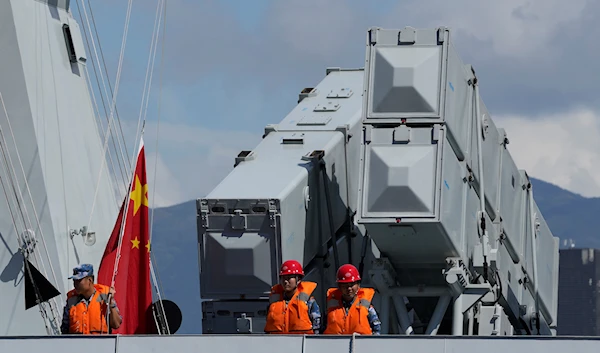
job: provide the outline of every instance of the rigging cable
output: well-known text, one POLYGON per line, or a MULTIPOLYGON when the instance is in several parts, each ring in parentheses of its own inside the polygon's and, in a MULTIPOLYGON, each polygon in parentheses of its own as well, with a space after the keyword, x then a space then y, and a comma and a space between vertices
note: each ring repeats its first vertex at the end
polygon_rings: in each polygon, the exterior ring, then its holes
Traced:
MULTIPOLYGON (((18 251, 21 253, 24 259, 28 259, 30 253, 28 248, 26 244, 22 245, 21 240, 18 235, 19 231, 18 230, 17 222, 14 215, 12 208, 9 201, 9 194, 4 183, 3 178, 0 177, 0 183, 2 186, 4 193, 6 197, 7 204, 12 220, 14 228, 16 240, 19 247, 18 251)), ((30 280, 34 290, 34 294, 37 300, 38 306, 46 331, 48 335, 52 335, 53 332, 51 328, 49 327, 47 319, 49 316, 47 312, 44 304, 47 303, 42 302, 42 298, 39 289, 31 277, 26 275, 24 272, 24 277, 29 277, 28 280, 30 280)), ((8 175, 8 169, 5 158, 3 158, 3 169, 8 175)), ((32 273, 30 269, 27 261, 23 261, 24 265, 29 273, 32 273)), ((1 148, 3 156, 5 157, 5 153, 4 148, 1 148)), ((58 333, 55 330, 54 333, 58 333)))
MULTIPOLYGON (((143 95, 142 106, 140 109, 140 115, 138 119, 138 127, 136 135, 136 140, 137 142, 140 132, 143 136, 143 131, 145 126, 147 111, 149 100, 149 96, 151 88, 153 71, 149 69, 154 67, 154 62, 156 54, 157 43, 159 38, 160 26, 160 20, 159 13, 161 1, 160 0, 157 9, 157 18, 155 18, 155 34, 153 33, 152 45, 149 56, 149 61, 147 69, 143 95), (140 131, 140 124, 143 116, 144 117, 142 131, 140 131), (147 78, 149 74, 151 78, 147 78), (144 98, 146 95, 146 91, 148 96, 144 98), (145 98, 145 104, 143 103, 145 98)), ((120 252, 122 244, 122 239, 124 231, 124 225, 122 222, 118 247, 117 256, 115 260, 115 266, 113 276, 113 283, 117 270, 118 263, 120 256, 120 252)), ((155 257, 153 257, 151 252, 151 259, 149 265, 152 271, 151 272, 154 282, 158 284, 157 293, 158 291, 159 301, 161 297, 162 286, 159 278, 157 281, 152 264, 152 260, 156 261, 155 257)), ((132 175, 135 167, 132 160, 128 158, 131 168, 130 173, 132 175)), ((164 14, 166 17, 166 1, 162 1, 164 14)), ((117 75, 117 85, 120 78, 120 73, 121 63, 119 66, 119 71, 117 75)), ((111 108, 111 120, 109 120, 109 128, 111 123, 113 120, 113 111, 111 108)), ((162 313, 166 320, 166 315, 164 309, 161 303, 162 313)), ((94 46, 94 50, 97 58, 97 51, 95 48, 95 44, 92 37, 92 43, 94 46)), ((120 59, 120 63, 122 62, 123 52, 124 48, 122 46, 122 50, 120 59)), ((91 32, 91 27, 86 12, 86 18, 91 32)), ((163 36, 163 45, 162 54, 164 57, 164 33, 163 36)), ((116 99, 113 95, 113 108, 117 109, 114 105, 116 99)), ((92 21, 94 21, 92 10, 90 4, 90 12, 92 16, 92 21)), ((129 18, 131 11, 130 7, 128 7, 128 18, 129 18)), ((151 228, 152 226, 153 214, 152 212, 151 221, 151 228)), ((120 120, 117 115, 117 120, 120 126, 120 120)), ((162 70, 161 72, 161 88, 162 86, 162 70)), ((128 22, 126 23, 126 32, 128 27, 128 22)), ((159 115, 160 113, 160 99, 159 101, 159 115)), ((156 162, 155 164, 155 178, 156 176, 156 162)), ((127 201, 129 200, 129 192, 127 195, 127 201)), ((161 57, 161 70, 162 68, 162 55, 161 57)), ((98 39, 98 44, 100 47, 99 37, 98 39)), ((159 96, 162 94, 162 90, 160 91, 159 96)), ((106 69, 106 64, 104 63, 105 71, 106 69)), ((105 151, 106 149, 106 139, 105 141, 105 151)), ((130 183, 129 190, 131 190, 131 185, 130 183)), ((128 205, 129 202, 127 202, 126 209, 128 205)), ((167 323, 167 331, 169 329, 167 323)), ((99 51, 102 51, 101 46, 99 51)), ((164 25, 166 28, 166 23, 164 25)), ((96 199, 95 195, 94 201, 96 199)), ((102 55, 104 60, 103 53, 102 55)), ((94 26, 95 28, 95 21, 94 26)), ((96 34, 97 36, 97 29, 96 34)), ((110 87, 110 80, 109 85, 110 87)))
MULTIPOLYGON (((88 89, 91 94, 95 109, 94 113, 94 117, 96 121, 95 129, 97 134, 101 137, 101 141, 105 139, 108 132, 108 130, 105 134, 101 118, 100 119, 101 114, 98 106, 91 82, 90 76, 87 67, 85 69, 86 76, 88 83, 88 89)), ((117 182, 117 170, 115 166, 115 162, 113 159, 112 153, 107 153, 110 160, 111 169, 113 174, 115 178, 115 182, 117 182)), ((122 167, 120 163, 118 165, 120 169, 122 181, 124 186, 126 186, 126 182, 122 167)), ((121 194, 117 193, 118 189, 114 189, 116 200, 121 199, 121 194)), ((114 147, 114 138, 111 138, 113 145, 114 147)), ((118 160, 118 154, 117 157, 118 160)))
MULTIPOLYGON (((48 55, 50 59, 52 84, 54 88, 53 95, 55 106, 56 124, 58 135, 58 141, 60 161, 60 166, 62 186, 62 190, 64 202, 65 222, 64 226, 67 233, 69 228, 68 223, 69 216, 65 178, 65 173, 63 157, 63 151, 60 120, 59 103, 57 92, 59 92, 56 83, 56 77, 54 67, 54 60, 51 50, 48 55)), ((45 31, 48 44, 52 42, 50 35, 51 31, 48 21, 48 17, 45 17, 45 31)), ((46 251, 51 268, 55 278, 55 283, 58 283, 47 249, 46 251)), ((56 297, 50 302, 57 306, 56 297)), ((45 243, 43 233, 41 235, 44 245, 45 243)), ((60 298, 63 298, 62 294, 60 294, 60 298)), ((10 125, 10 119, 7 118, 10 125)), ((16 139, 14 142, 16 147, 16 139)), ((56 308, 57 312, 58 308, 56 308)))
MULTIPOLYGON (((9 193, 6 188, 3 178, 0 177, 0 183, 3 189, 8 208, 10 213, 14 228, 16 240, 19 247, 18 251, 22 254, 25 259, 28 258, 29 254, 28 248, 22 246, 16 219, 13 210, 13 206, 11 206, 9 199, 9 193)), ((48 315, 44 304, 41 300, 41 295, 35 283, 31 277, 30 280, 34 289, 34 293, 39 304, 38 307, 48 335, 53 334, 46 319, 48 315)), ((0 150, 2 154, 2 162, 3 169, 11 183, 13 192, 15 192, 14 184, 12 178, 9 174, 9 168, 7 162, 6 154, 4 145, 0 143, 0 150)), ((26 270, 29 270, 27 262, 23 261, 26 267, 26 270)), ((18 199, 14 201, 18 203, 18 199)), ((25 273, 23 277, 27 277, 25 273)))
MULTIPOLYGON (((94 113, 94 117, 97 123, 96 128, 98 135, 100 135, 102 142, 110 131, 104 132, 104 126, 102 122, 100 109, 96 97, 87 65, 83 68, 86 74, 86 83, 93 102, 94 113)), ((102 101, 102 105, 107 122, 109 121, 106 105, 101 89, 95 62, 91 56, 92 66, 98 87, 100 97, 102 101)), ((123 169, 119 159, 119 155, 117 153, 116 158, 124 188, 127 183, 123 169)), ((112 168, 112 172, 116 180, 118 178, 117 169, 115 166, 115 162, 111 153, 109 151, 108 155, 110 160, 110 164, 112 168)), ((87 45, 87 49, 91 54, 92 50, 85 25, 81 26, 83 34, 87 45)), ((81 9, 78 2, 76 2, 78 9, 79 19, 82 24, 85 22, 81 13, 81 9)), ((113 147, 116 151, 117 148, 115 142, 114 136, 110 136, 113 147)), ((121 195, 114 188, 116 199, 120 199, 121 195)), ((110 89, 112 94, 112 88, 110 85, 110 80, 108 80, 110 89)), ((119 119, 118 113, 116 110, 117 119, 119 119)), ((118 203, 115 203, 116 207, 118 208, 118 203)))
MULTIPOLYGON (((107 129, 107 133, 104 139, 103 155, 105 155, 107 151, 107 144, 109 136, 111 137, 114 145, 114 138, 110 133, 113 128, 114 115, 110 114, 110 118, 108 113, 102 92, 100 89, 100 85, 98 82, 98 87, 100 91, 108 124, 107 129)), ((121 176, 123 180, 123 193, 127 187, 127 172, 122 168, 127 165, 125 156, 123 153, 123 149, 119 142, 119 150, 123 163, 123 167, 119 164, 119 169, 121 172, 121 176)), ((93 51, 96 59, 95 61, 100 69, 101 62, 98 56, 98 50, 93 36, 90 36, 91 46, 92 47, 90 51, 93 51)), ((92 30, 88 14, 83 0, 82 0, 82 6, 88 28, 91 35, 92 30)), ((100 79, 102 82, 102 86, 104 89, 104 94, 108 97, 110 96, 107 91, 106 84, 102 71, 100 71, 100 79)), ((131 12, 129 5, 125 27, 125 32, 128 28, 129 17, 131 12)), ((103 156, 101 163, 101 167, 99 173, 100 177, 102 173, 103 165, 105 161, 103 156)), ((96 196, 93 202, 91 215, 92 213, 95 206, 96 196)), ((93 65, 96 78, 98 77, 98 73, 93 65)), ((117 122, 121 121, 117 113, 117 115, 117 122)), ((119 63, 119 66, 122 66, 122 58, 119 63)), ((119 195, 118 198, 120 199, 125 195, 119 195)), ((126 33, 124 32, 123 42, 125 39, 126 33)), ((83 32, 86 34, 86 40, 88 39, 87 32, 83 32)), ((120 204, 116 203, 115 206, 118 208, 120 204)), ((110 87, 110 81, 108 77, 107 78, 110 87)), ((121 50, 124 51, 123 44, 121 50)), ((117 149, 115 145, 115 154, 117 149)), ((101 46, 99 42, 97 46, 101 46)), ((121 59, 124 55, 120 55, 121 59)), ((116 82, 117 86, 120 82, 116 82)), ((90 6, 90 13, 92 10, 90 6)), ((81 9, 79 9, 80 13, 81 15, 81 9)), ((97 191, 98 185, 96 188, 96 193, 97 191)), ((117 131, 114 132, 118 135, 117 131)), ((112 86, 111 91, 112 93, 112 86)))
MULTIPOLYGON (((138 120, 138 129, 136 133, 136 139, 138 145, 135 151, 137 156, 142 146, 143 140, 142 141, 145 125, 145 115, 144 118, 144 123, 141 130, 139 128, 141 122, 143 107, 144 109, 144 99, 146 99, 146 93, 149 95, 152 79, 151 69, 154 69, 154 59, 156 55, 156 43, 159 37, 158 34, 160 31, 160 24, 162 17, 162 13, 160 10, 160 6, 157 6, 157 14, 155 18, 154 30, 153 31, 152 42, 146 74, 145 85, 142 97, 142 105, 140 109, 140 114, 138 120), (146 83, 149 83, 147 91, 146 89, 146 83)), ((113 268, 113 274, 111 282, 111 286, 114 286, 115 278, 118 271, 118 266, 121 255, 122 242, 124 234, 125 224, 130 199, 131 189, 134 182, 130 182, 129 187, 129 191, 126 196, 125 208, 124 213, 123 220, 121 223, 117 251, 113 268)), ((135 165, 132 163, 137 160, 135 154, 131 160, 131 174, 133 176, 135 165)))
MULTIPOLYGON (((163 18, 164 16, 162 39, 160 65, 159 88, 159 95, 157 105, 157 115, 156 138, 155 151, 156 157, 154 163, 154 180, 152 194, 152 200, 149 232, 150 244, 152 244, 152 233, 156 198, 155 195, 157 176, 158 149, 160 116, 161 110, 162 90, 164 67, 165 39, 166 38, 167 0, 163 0, 163 18)), ((167 332, 170 336, 170 330, 163 304, 161 292, 163 291, 162 283, 158 271, 154 269, 154 265, 157 262, 153 252, 151 250, 150 255, 150 262, 151 272, 156 288, 159 306, 162 312, 163 317, 167 332)), ((160 329, 157 323, 157 329, 160 329)))
MULTIPOLYGON (((22 204, 25 201, 19 201, 19 195, 23 195, 21 189, 17 181, 17 177, 10 153, 8 150, 8 144, 0 126, 0 149, 2 153, 2 157, 3 165, 9 180, 14 195, 14 199, 17 205, 23 224, 24 232, 31 227, 31 222, 26 208, 24 215, 22 204), (28 225, 25 214, 29 222, 29 227, 28 225)), ((4 189, 8 207, 12 217, 15 230, 15 235, 21 252, 25 258, 29 257, 30 253, 28 248, 21 244, 17 222, 14 216, 9 200, 9 195, 2 181, 3 190, 4 189)), ((49 317, 47 313, 38 288, 32 278, 30 278, 36 295, 40 312, 48 333, 51 333, 48 327, 46 319, 49 317)), ((47 277, 47 272, 43 261, 40 254, 33 252, 34 256, 47 277), (39 255, 39 261, 36 256, 39 255)), ((52 314, 51 319, 52 326, 57 329, 57 316, 52 307, 51 302, 49 302, 50 310, 52 314)), ((8 122, 8 115, 1 92, 0 93, 0 101, 2 105, 8 122)), ((24 261, 27 272, 31 273, 28 262, 24 261)), ((16 153, 18 154, 18 149, 15 142, 16 153)), ((24 179, 27 184, 26 176, 24 173, 24 179)), ((41 240, 44 240, 43 235, 41 240)), ((44 241, 44 248, 46 246, 44 241)), ((46 254, 48 252, 46 247, 46 254)))
MULTIPOLYGON (((156 55, 156 48, 158 40, 158 34, 160 31, 160 25, 162 17, 162 13, 160 10, 160 6, 157 6, 157 11, 155 16, 155 20, 150 50, 148 60, 144 85, 144 89, 142 95, 142 99, 136 132, 136 140, 137 142, 144 133, 146 120, 147 110, 152 83, 154 67, 154 62, 156 55)), ((132 164, 130 173, 133 173, 134 166, 132 164)))
MULTIPOLYGON (((98 39, 98 44, 100 52, 102 59, 104 70, 107 76, 108 85, 112 95, 113 93, 111 83, 109 77, 108 70, 101 45, 99 36, 96 25, 92 7, 90 2, 89 6, 92 22, 96 36, 98 39)), ((123 147, 125 150, 125 154, 123 158, 127 157, 128 158, 127 163, 130 163, 128 156, 128 152, 124 133, 123 132, 120 118, 119 118, 116 106, 115 107, 115 112, 117 115, 117 120, 123 142, 123 147)), ((123 160, 124 166, 126 166, 126 162, 127 161, 123 160)), ((123 154, 122 149, 120 154, 123 154)), ((119 147, 120 145, 120 139, 119 141, 119 147)))
MULTIPOLYGON (((114 110, 116 105, 116 101, 121 75, 127 36, 130 20, 132 4, 132 0, 129 0, 123 36, 117 71, 117 76, 115 84, 115 93, 114 93, 110 112, 109 129, 114 119, 114 110)), ((100 184, 102 172, 106 161, 106 152, 108 145, 108 139, 105 138, 103 150, 103 155, 101 159, 101 166, 99 172, 90 214, 89 219, 87 224, 89 229, 91 223, 93 214, 95 207, 100 184)), ((126 197, 129 199, 129 196, 126 197)))
MULTIPOLYGON (((90 18, 87 13, 85 5, 82 0, 80 0, 82 3, 83 10, 88 28, 90 32, 92 47, 96 58, 96 62, 100 71, 100 75, 105 93, 107 97, 115 95, 110 80, 109 75, 104 56, 98 32, 96 26, 93 11, 91 4, 88 4, 90 15, 92 19, 90 23, 90 18), (106 81, 108 81, 108 85, 111 95, 108 94, 106 87, 106 83, 104 80, 104 76, 100 67, 101 63, 106 74, 106 81), (98 48, 96 46, 92 33, 95 33, 98 41, 98 48), (98 55, 98 49, 100 51, 101 61, 98 55), (93 24, 94 29, 92 32, 92 27, 91 23, 93 24)), ((122 129, 121 130, 121 135, 124 146, 121 146, 121 140, 118 140, 119 146, 119 151, 123 159, 124 167, 130 162, 128 158, 126 163, 126 158, 128 155, 127 147, 122 129), (122 153, 125 148, 126 154, 122 153)), ((130 0, 128 7, 128 11, 126 16, 126 20, 123 37, 127 35, 132 3, 130 0)), ((117 121, 121 127, 119 113, 118 112, 115 105, 115 112, 117 116, 117 121)), ((122 58, 124 54, 124 46, 122 45, 120 57, 122 58)), ((117 88, 119 83, 115 82, 115 91, 117 88)), ((114 132, 118 134, 118 131, 114 132)))
MULTIPOLYGON (((105 99, 100 85, 100 81, 98 78, 98 72, 94 63, 100 68, 100 64, 98 61, 97 51, 95 49, 95 42, 90 43, 86 26, 82 26, 82 30, 85 38, 88 51, 96 53, 96 60, 93 60, 92 68, 94 69, 94 74, 98 88, 106 120, 108 124, 110 121, 105 99)), ((107 125, 107 130, 105 135, 104 128, 100 118, 98 120, 103 131, 102 140, 108 139, 109 135, 115 152, 121 179, 123 183, 123 188, 126 189, 127 185, 127 177, 124 168, 128 164, 123 160, 122 164, 119 155, 117 152, 117 147, 115 143, 115 138, 111 133, 110 125, 107 125)), ((97 105, 94 92, 89 74, 89 71, 86 65, 85 70, 89 85, 89 89, 97 109, 98 113, 98 117, 101 115, 97 105)), ((85 22, 78 2, 76 2, 81 23, 87 22, 88 27, 91 33, 91 28, 89 18, 85 22)), ((115 178, 118 178, 117 170, 115 166, 115 163, 112 158, 112 153, 108 153, 110 158, 112 168, 115 178)), ((104 77, 100 70, 101 79, 104 86, 104 92, 107 96, 106 85, 104 81, 104 77)), ((123 154, 123 148, 118 139, 119 145, 119 151, 121 154, 121 158, 125 158, 123 154)), ((113 93, 111 83, 107 72, 107 79, 111 94, 113 93)), ((117 199, 121 199, 123 196, 115 190, 117 199)), ((117 120, 120 125, 120 118, 116 109, 115 110, 117 120)), ((119 207, 118 202, 114 206, 119 207)), ((92 13, 91 5, 90 7, 90 13, 92 13)), ((99 43, 101 53, 103 52, 99 43)), ((123 191, 119 187, 119 192, 123 191)))

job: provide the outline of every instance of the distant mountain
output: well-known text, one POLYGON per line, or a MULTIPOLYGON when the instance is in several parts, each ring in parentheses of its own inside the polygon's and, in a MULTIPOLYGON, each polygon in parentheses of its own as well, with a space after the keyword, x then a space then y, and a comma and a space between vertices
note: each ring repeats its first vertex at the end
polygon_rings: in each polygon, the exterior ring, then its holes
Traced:
MULTIPOLYGON (((164 297, 177 303, 183 312, 183 322, 178 334, 201 333, 201 320, 202 314, 199 290, 198 254, 195 201, 192 200, 175 206, 155 209, 153 231, 153 249, 162 287, 161 291, 164 297)), ((586 198, 549 183, 533 178, 534 197, 553 234, 562 239, 572 239, 577 247, 591 247, 600 248, 600 238, 597 231, 600 220, 600 198, 586 198)))
POLYGON ((553 234, 561 239, 561 247, 564 239, 572 239, 576 247, 581 248, 600 248, 600 238, 598 230, 600 223, 600 198, 587 198, 563 189, 555 185, 536 179, 532 179, 534 197, 553 234))
POLYGON ((196 226, 196 216, 195 201, 192 200, 184 203, 164 208, 158 208, 154 210, 154 218, 152 230, 152 251, 154 255, 155 265, 159 276, 160 288, 163 299, 168 299, 176 303, 181 309, 183 316, 183 322, 177 334, 186 334, 201 333, 201 321, 202 313, 199 288, 198 253, 198 246, 196 226))

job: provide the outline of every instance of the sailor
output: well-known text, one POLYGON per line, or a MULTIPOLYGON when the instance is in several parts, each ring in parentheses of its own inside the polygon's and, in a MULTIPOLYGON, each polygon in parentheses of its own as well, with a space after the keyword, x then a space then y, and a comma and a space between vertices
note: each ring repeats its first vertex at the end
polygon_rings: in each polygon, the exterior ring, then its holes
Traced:
POLYGON ((373 288, 361 288, 360 284, 361 278, 359 272, 356 267, 350 264, 344 264, 338 269, 337 276, 338 288, 330 288, 327 292, 327 319, 326 328, 323 334, 350 334, 357 333, 363 335, 379 335, 381 330, 381 323, 376 312, 371 302, 375 292, 373 288))
POLYGON ((265 333, 272 334, 310 334, 319 333, 321 318, 320 308, 312 294, 317 286, 317 283, 301 280, 305 276, 302 266, 298 261, 292 260, 288 260, 281 265, 279 276, 281 282, 271 287, 270 299, 267 316, 267 321, 264 329, 265 333))
POLYGON ((64 334, 106 334, 110 333, 107 326, 107 320, 108 308, 110 308, 109 320, 111 329, 115 329, 119 328, 122 322, 122 317, 119 312, 114 296, 115 292, 114 288, 99 284, 94 284, 94 277, 93 266, 90 264, 81 264, 73 269, 73 275, 68 279, 73 279, 74 289, 67 293, 67 300, 64 309, 61 331, 64 334), (110 294, 110 302, 108 306, 109 296, 110 294))

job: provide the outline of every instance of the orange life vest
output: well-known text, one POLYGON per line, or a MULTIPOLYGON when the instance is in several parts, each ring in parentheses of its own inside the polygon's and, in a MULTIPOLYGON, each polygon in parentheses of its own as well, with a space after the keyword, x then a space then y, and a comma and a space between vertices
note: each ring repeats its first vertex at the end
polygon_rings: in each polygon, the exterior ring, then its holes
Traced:
POLYGON ((74 289, 67 293, 67 305, 69 316, 69 334, 105 334, 109 333, 106 317, 107 311, 107 303, 109 291, 109 287, 101 284, 93 284, 96 290, 90 299, 87 305, 78 295, 74 289))
POLYGON ((312 327, 312 322, 308 312, 308 301, 317 285, 316 283, 307 281, 301 281, 298 285, 295 293, 287 304, 285 300, 283 287, 279 284, 274 285, 271 289, 270 300, 267 317, 267 321, 264 329, 265 333, 276 334, 314 334, 312 327))
POLYGON ((330 288, 327 292, 327 327, 323 334, 347 334, 358 333, 362 335, 372 335, 372 330, 368 318, 368 310, 371 304, 371 301, 376 291, 371 288, 361 288, 358 292, 354 302, 349 308, 347 314, 342 302, 342 292, 337 288, 330 288))

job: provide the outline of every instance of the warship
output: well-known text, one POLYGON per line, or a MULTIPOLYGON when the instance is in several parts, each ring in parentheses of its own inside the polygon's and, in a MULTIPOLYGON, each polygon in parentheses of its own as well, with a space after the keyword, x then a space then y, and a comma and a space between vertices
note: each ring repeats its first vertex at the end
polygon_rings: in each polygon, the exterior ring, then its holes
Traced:
POLYGON ((266 126, 260 144, 233 157, 234 169, 207 195, 197 201, 197 235, 202 305, 202 335, 176 335, 176 328, 154 335, 61 335, 59 327, 71 268, 80 263, 99 264, 124 196, 131 165, 121 141, 109 134, 118 122, 115 106, 117 79, 112 103, 103 102, 108 125, 105 132, 87 69, 88 55, 99 57, 92 34, 82 31, 71 13, 69 0, 6 0, 0 3, 0 59, 0 147, 2 196, 0 219, 0 352, 43 350, 51 352, 80 349, 93 352, 206 351, 224 352, 261 351, 282 347, 295 352, 368 351, 427 352, 589 351, 600 348, 595 337, 561 337, 557 318, 559 245, 536 204, 527 172, 517 168, 506 146, 510 142, 505 131, 496 126, 481 97, 475 68, 463 62, 452 43, 451 30, 445 27, 418 29, 409 26, 398 29, 367 28, 364 68, 327 68, 321 83, 300 90, 296 106, 280 123, 266 126), (307 279, 320 284, 314 294, 323 312, 326 289, 335 286, 335 272, 342 263, 356 264, 363 278, 362 286, 377 289, 373 302, 381 319, 382 335, 263 335, 271 284, 276 283, 281 263, 291 258, 303 263, 307 279), (110 160, 108 140, 121 160, 110 160), (122 166, 123 186, 116 176, 122 166))

